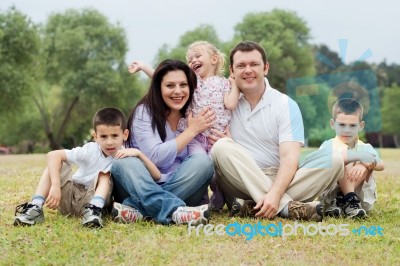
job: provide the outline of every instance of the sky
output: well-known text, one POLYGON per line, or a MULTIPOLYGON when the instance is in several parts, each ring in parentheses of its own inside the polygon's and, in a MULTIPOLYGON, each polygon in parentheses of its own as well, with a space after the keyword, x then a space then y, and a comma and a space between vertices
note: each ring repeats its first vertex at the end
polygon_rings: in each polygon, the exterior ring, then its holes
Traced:
POLYGON ((381 63, 384 59, 388 63, 400 64, 400 22, 398 18, 398 13, 400 9, 400 1, 394 0, 338 0, 334 1, 306 0, 147 0, 70 0, 66 1, 40 0, 29 1, 23 0, 2 0, 0 4, 0 12, 5 12, 13 5, 36 23, 45 23, 47 18, 50 14, 63 12, 69 8, 81 9, 86 8, 94 8, 107 17, 112 24, 119 24, 125 29, 129 48, 126 61, 139 60, 150 63, 154 63, 155 56, 160 47, 164 44, 174 47, 177 43, 181 35, 203 24, 212 25, 216 30, 219 37, 222 41, 228 41, 233 37, 235 25, 241 22, 244 16, 249 13, 270 11, 276 8, 293 11, 306 22, 311 31, 311 44, 325 44, 332 50, 342 55, 345 63, 349 63, 359 59, 363 54, 367 55, 365 61, 372 63, 381 63), (347 49, 340 50, 339 40, 347 39, 347 49))

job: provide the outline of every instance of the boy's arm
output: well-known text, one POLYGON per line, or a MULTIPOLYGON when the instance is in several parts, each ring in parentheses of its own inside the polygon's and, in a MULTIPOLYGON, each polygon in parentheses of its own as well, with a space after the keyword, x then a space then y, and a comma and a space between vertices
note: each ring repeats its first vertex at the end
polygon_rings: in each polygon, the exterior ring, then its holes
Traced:
POLYGON ((379 171, 383 170, 384 166, 382 161, 376 155, 376 154, 366 151, 362 151, 344 150, 342 153, 345 164, 347 164, 351 162, 359 162, 369 169, 370 170, 375 170, 379 171))
POLYGON ((67 160, 67 156, 65 150, 56 150, 48 153, 47 156, 47 161, 48 169, 50 177, 51 184, 50 188, 49 193, 46 200, 46 206, 52 209, 56 209, 59 205, 61 198, 60 175, 60 171, 62 166, 62 162, 67 160))
POLYGON ((128 67, 128 71, 132 74, 133 74, 140 71, 141 69, 148 77, 152 78, 154 73, 154 69, 148 65, 140 61, 133 61, 131 65, 128 67))
POLYGON ((372 170, 377 171, 383 171, 384 169, 384 162, 382 160, 378 160, 378 161, 375 166, 372 170))
POLYGON ((154 181, 156 181, 160 180, 161 176, 161 173, 157 167, 146 155, 141 152, 140 152, 138 156, 138 158, 142 160, 144 163, 147 169, 152 177, 154 181))
POLYGON ((235 80, 231 77, 229 77, 230 87, 231 87, 230 91, 224 94, 224 102, 225 108, 231 111, 235 109, 238 103, 239 99, 240 92, 239 89, 236 84, 235 80))

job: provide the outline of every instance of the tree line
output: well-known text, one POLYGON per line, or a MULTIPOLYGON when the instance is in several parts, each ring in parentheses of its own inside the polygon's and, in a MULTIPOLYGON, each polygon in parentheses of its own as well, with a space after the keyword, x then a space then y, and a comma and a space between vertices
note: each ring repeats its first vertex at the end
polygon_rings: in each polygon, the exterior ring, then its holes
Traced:
MULTIPOLYGON (((127 42, 125 30, 121 26, 110 23, 106 17, 94 9, 70 10, 50 15, 44 24, 35 24, 23 13, 13 7, 0 15, 0 146, 12 146, 14 152, 44 152, 51 149, 68 148, 83 144, 91 139, 91 117, 97 109, 107 106, 119 107, 127 114, 148 87, 148 81, 128 74, 126 64, 127 42)), ((333 136, 333 132, 329 127, 329 105, 336 99, 342 97, 357 97, 367 106, 365 140, 376 146, 398 146, 397 138, 400 132, 399 111, 394 105, 400 101, 400 65, 387 63, 371 64, 364 62, 343 63, 338 54, 324 45, 314 45, 310 43, 310 30, 304 20, 292 11, 275 9, 269 12, 248 13, 234 28, 234 35, 230 41, 221 41, 212 25, 201 25, 183 34, 174 48, 164 44, 155 56, 154 65, 166 58, 173 58, 185 61, 185 53, 189 44, 197 40, 206 40, 216 45, 227 55, 232 47, 242 40, 250 40, 258 42, 266 49, 270 66, 268 77, 273 87, 289 95, 298 102, 301 109, 306 130, 305 134, 309 145, 316 146, 325 139, 333 136)), ((228 63, 224 73, 228 76, 228 63)))

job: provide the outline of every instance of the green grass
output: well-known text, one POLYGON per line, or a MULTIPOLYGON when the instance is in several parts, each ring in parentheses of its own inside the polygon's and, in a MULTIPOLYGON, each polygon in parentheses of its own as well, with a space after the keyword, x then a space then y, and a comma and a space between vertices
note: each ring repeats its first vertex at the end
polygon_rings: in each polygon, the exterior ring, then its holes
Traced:
MULTIPOLYGON (((251 240, 247 241, 245 236, 205 236, 202 232, 198 237, 193 230, 189 237, 187 226, 164 226, 147 222, 127 225, 114 223, 107 218, 105 227, 99 231, 81 227, 79 218, 62 216, 55 211, 45 210, 45 222, 33 227, 16 227, 12 226, 15 206, 29 200, 36 187, 39 178, 45 166, 45 155, 16 155, 0 156, 0 265, 134 265, 162 265, 166 264, 183 265, 354 265, 400 265, 400 182, 399 178, 400 168, 398 161, 400 150, 387 150, 381 150, 386 166, 386 171, 376 173, 378 188, 378 202, 367 220, 325 219, 322 225, 347 223, 349 229, 357 228, 363 225, 370 227, 380 225, 383 229, 384 236, 357 236, 351 233, 347 236, 306 236, 302 235, 283 237, 256 236, 251 240)), ((211 224, 247 223, 256 224, 258 220, 234 218, 229 218, 226 212, 222 214, 213 214, 211 224)), ((274 223, 295 224, 290 220, 276 219, 272 221, 263 220, 262 224, 274 223)), ((303 225, 310 225, 304 221, 303 225)))

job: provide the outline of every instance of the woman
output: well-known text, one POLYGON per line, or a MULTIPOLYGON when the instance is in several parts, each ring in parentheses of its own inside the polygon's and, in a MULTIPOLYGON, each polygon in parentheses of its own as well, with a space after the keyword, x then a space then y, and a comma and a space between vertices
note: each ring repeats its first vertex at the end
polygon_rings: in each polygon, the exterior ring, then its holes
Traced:
POLYGON ((153 161, 161 172, 161 178, 155 182, 141 160, 134 157, 125 158, 117 161, 113 164, 111 171, 114 182, 115 196, 117 201, 122 201, 123 205, 118 203, 114 204, 112 214, 115 221, 126 222, 134 222, 148 216, 160 223, 167 224, 172 222, 198 224, 208 222, 209 214, 207 205, 196 207, 189 207, 185 205, 194 206, 199 204, 211 180, 213 173, 213 162, 206 153, 191 154, 190 151, 201 150, 196 148, 200 143, 195 140, 195 136, 211 126, 216 117, 213 111, 206 109, 194 118, 190 113, 188 119, 188 128, 181 132, 177 130, 178 121, 183 117, 188 106, 191 101, 196 84, 196 77, 194 73, 185 63, 175 60, 166 60, 161 62, 155 71, 148 93, 142 98, 133 110, 129 118, 128 127, 131 131, 127 142, 129 147, 134 147, 139 149, 153 161))

